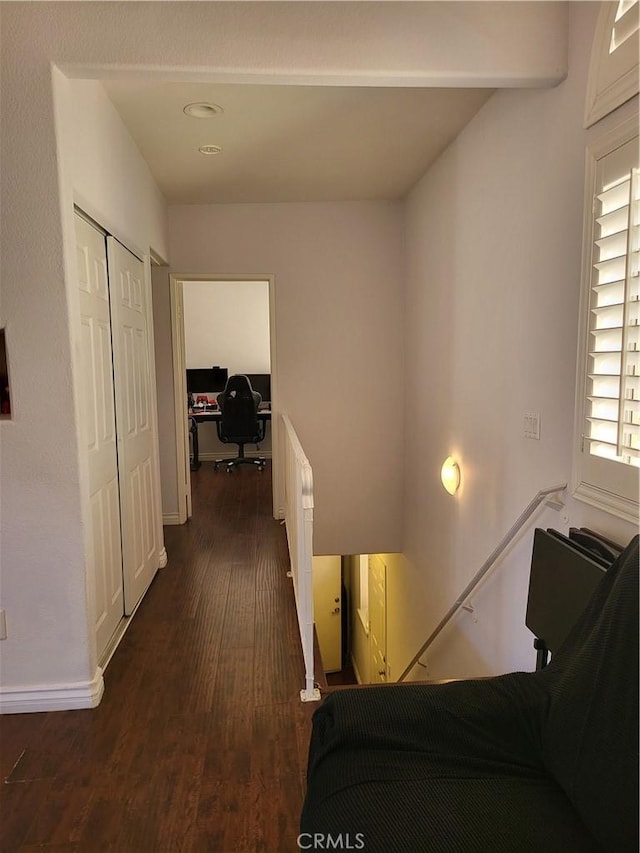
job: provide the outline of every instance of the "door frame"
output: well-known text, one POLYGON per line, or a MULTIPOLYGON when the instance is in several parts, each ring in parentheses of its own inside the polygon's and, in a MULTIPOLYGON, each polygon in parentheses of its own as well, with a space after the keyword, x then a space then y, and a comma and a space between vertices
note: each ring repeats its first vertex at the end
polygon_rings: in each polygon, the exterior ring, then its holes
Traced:
POLYGON ((178 510, 178 524, 184 524, 192 514, 190 469, 187 409, 184 404, 187 398, 185 361, 183 301, 183 282, 170 273, 169 279, 172 363, 174 398, 174 416, 176 443, 176 462, 178 510))
POLYGON ((191 509, 191 501, 188 426, 185 404, 186 396, 186 365, 185 354, 177 345, 180 327, 184 341, 184 318, 178 307, 179 295, 184 282, 267 282, 269 297, 269 319, 271 390, 272 480, 273 517, 279 519, 284 518, 284 505, 283 482, 280 463, 282 456, 280 444, 278 376, 277 365, 276 300, 275 276, 271 274, 192 274, 175 272, 170 274, 170 303, 172 338, 171 342, 172 350, 176 463, 178 474, 178 499, 180 523, 186 522, 186 516, 182 519, 183 507, 191 509), (183 464, 189 474, 187 490, 180 484, 183 464))
POLYGON ((345 605, 342 594, 342 555, 314 555, 312 572, 314 611, 314 622, 322 659, 322 665, 325 673, 341 671, 343 663, 343 650, 342 613, 345 605), (322 656, 323 651, 332 653, 331 658, 322 656))
POLYGON ((368 594, 369 616, 369 653, 370 683, 387 682, 389 676, 387 632, 387 565, 380 554, 369 554, 368 579, 369 590, 368 594), (383 622, 384 640, 383 644, 378 643, 380 639, 375 632, 374 620, 372 618, 372 603, 375 597, 372 593, 372 575, 376 563, 379 563, 381 570, 383 593, 383 622), (378 645, 382 650, 384 662, 384 676, 380 677, 374 656, 374 636, 378 645))

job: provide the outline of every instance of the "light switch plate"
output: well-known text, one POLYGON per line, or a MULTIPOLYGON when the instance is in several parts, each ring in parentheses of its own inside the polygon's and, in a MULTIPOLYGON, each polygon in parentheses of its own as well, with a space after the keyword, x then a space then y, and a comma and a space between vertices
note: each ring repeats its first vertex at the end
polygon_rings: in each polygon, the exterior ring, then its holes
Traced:
POLYGON ((538 440, 540 439, 540 414, 533 412, 524 412, 524 437, 526 438, 538 440))

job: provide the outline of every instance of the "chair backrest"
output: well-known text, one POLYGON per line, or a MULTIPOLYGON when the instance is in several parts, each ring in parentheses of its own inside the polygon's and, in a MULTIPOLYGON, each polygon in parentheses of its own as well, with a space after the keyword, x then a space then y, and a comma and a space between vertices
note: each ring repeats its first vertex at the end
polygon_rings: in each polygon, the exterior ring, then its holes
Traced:
POLYGON ((248 379, 245 375, 236 374, 229 377, 224 390, 217 398, 222 414, 220 422, 219 435, 222 441, 234 443, 254 442, 258 440, 260 436, 259 422, 257 416, 258 408, 261 398, 258 393, 254 392, 248 379))

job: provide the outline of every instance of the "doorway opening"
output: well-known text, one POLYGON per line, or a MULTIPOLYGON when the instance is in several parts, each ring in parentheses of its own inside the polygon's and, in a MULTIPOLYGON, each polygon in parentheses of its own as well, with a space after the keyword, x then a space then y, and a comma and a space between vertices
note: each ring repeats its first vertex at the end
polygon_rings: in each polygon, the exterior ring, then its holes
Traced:
POLYGON ((187 374, 200 378, 198 371, 209 371, 213 368, 214 383, 237 373, 247 374, 269 408, 271 416, 259 454, 272 458, 272 487, 274 512, 282 503, 278 500, 280 483, 277 471, 277 371, 275 348, 275 297, 273 276, 177 275, 170 276, 176 455, 179 473, 179 523, 184 523, 191 514, 191 480, 200 464, 226 458, 230 453, 228 446, 220 443, 213 416, 210 423, 198 424, 190 417, 189 403, 199 401, 200 410, 215 414, 217 393, 223 388, 202 389, 194 396, 187 386, 187 374))
MULTIPOLYGON (((343 612, 343 659, 341 671, 333 676, 327 675, 328 684, 371 683, 380 683, 392 680, 388 654, 388 609, 387 605, 389 562, 393 555, 377 554, 356 554, 342 556, 342 598, 341 605, 343 612)), ((316 598, 313 602, 316 610, 324 604, 316 598)), ((314 576, 316 570, 314 557, 314 576)))
POLYGON ((314 622, 324 670, 329 685, 387 682, 389 674, 387 655, 387 564, 382 554, 360 554, 341 556, 313 556, 314 622))

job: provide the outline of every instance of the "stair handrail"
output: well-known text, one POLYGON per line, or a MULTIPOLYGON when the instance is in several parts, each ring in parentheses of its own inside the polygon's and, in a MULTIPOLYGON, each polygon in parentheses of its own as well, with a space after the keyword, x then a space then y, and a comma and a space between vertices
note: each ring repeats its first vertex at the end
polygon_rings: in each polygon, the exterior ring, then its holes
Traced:
POLYGON ((562 492, 567 488, 567 482, 555 486, 540 490, 533 498, 485 561, 480 569, 458 597, 454 603, 414 656, 409 664, 398 678, 398 682, 402 682, 415 666, 437 637, 463 606, 466 601, 509 544, 510 544, 526 522, 538 507, 548 496, 562 492))

